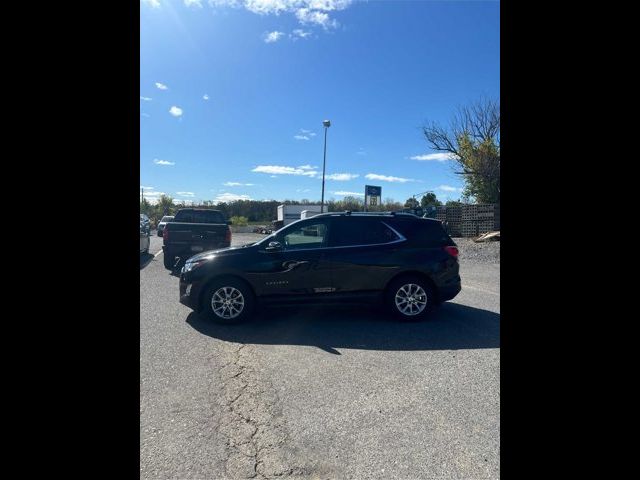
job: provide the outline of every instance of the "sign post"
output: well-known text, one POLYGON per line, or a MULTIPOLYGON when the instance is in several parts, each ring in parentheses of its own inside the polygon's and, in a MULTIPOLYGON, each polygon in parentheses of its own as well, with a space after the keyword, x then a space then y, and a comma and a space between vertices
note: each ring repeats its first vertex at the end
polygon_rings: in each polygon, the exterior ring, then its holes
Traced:
POLYGON ((381 186, 375 186, 365 185, 365 200, 364 204, 365 212, 368 211, 369 206, 373 207, 376 206, 381 205, 381 186))

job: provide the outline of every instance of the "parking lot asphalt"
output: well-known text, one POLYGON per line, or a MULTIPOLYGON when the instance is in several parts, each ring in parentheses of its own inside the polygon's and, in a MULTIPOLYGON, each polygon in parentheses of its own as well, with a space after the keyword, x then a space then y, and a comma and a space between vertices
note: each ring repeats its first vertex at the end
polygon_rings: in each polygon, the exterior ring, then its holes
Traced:
MULTIPOLYGON (((224 326, 205 321, 178 302, 178 279, 162 267, 161 237, 151 236, 150 255, 141 256, 140 285, 140 456, 141 478, 330 478, 377 479, 476 479, 499 478, 500 264, 461 260, 462 293, 441 307, 432 320, 419 323, 396 323, 375 307, 273 308, 262 312, 252 321, 238 326, 224 326)), ((234 234, 233 244, 247 243, 262 236, 251 234, 234 234)))

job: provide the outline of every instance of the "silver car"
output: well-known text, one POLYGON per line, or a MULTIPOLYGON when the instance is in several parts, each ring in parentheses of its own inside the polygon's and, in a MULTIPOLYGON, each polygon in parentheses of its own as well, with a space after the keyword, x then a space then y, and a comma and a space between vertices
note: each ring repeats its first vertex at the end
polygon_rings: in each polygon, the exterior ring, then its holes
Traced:
POLYGON ((176 217, 172 216, 163 216, 157 227, 157 235, 159 236, 163 236, 163 233, 164 227, 167 223, 172 221, 176 217))
POLYGON ((140 214, 140 253, 148 253, 150 245, 150 221, 148 217, 144 214, 140 214))

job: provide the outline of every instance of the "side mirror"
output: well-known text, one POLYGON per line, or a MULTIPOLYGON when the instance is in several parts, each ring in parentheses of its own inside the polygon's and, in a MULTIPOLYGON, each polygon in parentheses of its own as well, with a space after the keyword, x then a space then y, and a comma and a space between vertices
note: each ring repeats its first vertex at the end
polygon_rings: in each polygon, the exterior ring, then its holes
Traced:
POLYGON ((281 251, 283 247, 281 243, 277 241, 271 241, 265 249, 266 251, 270 252, 281 251))

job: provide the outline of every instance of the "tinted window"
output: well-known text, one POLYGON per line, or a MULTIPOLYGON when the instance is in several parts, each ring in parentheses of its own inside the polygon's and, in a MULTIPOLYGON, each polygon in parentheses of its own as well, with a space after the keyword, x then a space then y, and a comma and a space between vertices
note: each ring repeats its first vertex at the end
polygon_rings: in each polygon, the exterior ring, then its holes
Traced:
POLYGON ((177 213, 174 219, 176 222, 191 223, 225 223, 224 217, 221 213, 217 211, 197 210, 188 210, 186 211, 181 211, 177 213))
POLYGON ((453 245, 454 243, 444 229, 441 223, 442 222, 424 219, 392 219, 389 223, 397 230, 408 239, 411 244, 427 247, 438 247, 446 245, 453 245))
POLYGON ((331 246, 349 246, 379 244, 388 243, 399 239, 399 237, 379 219, 336 218, 333 221, 331 240, 331 246))
POLYGON ((326 237, 327 229, 325 222, 319 222, 297 226, 284 232, 282 238, 286 250, 296 249, 319 248, 325 246, 324 242, 326 237))

